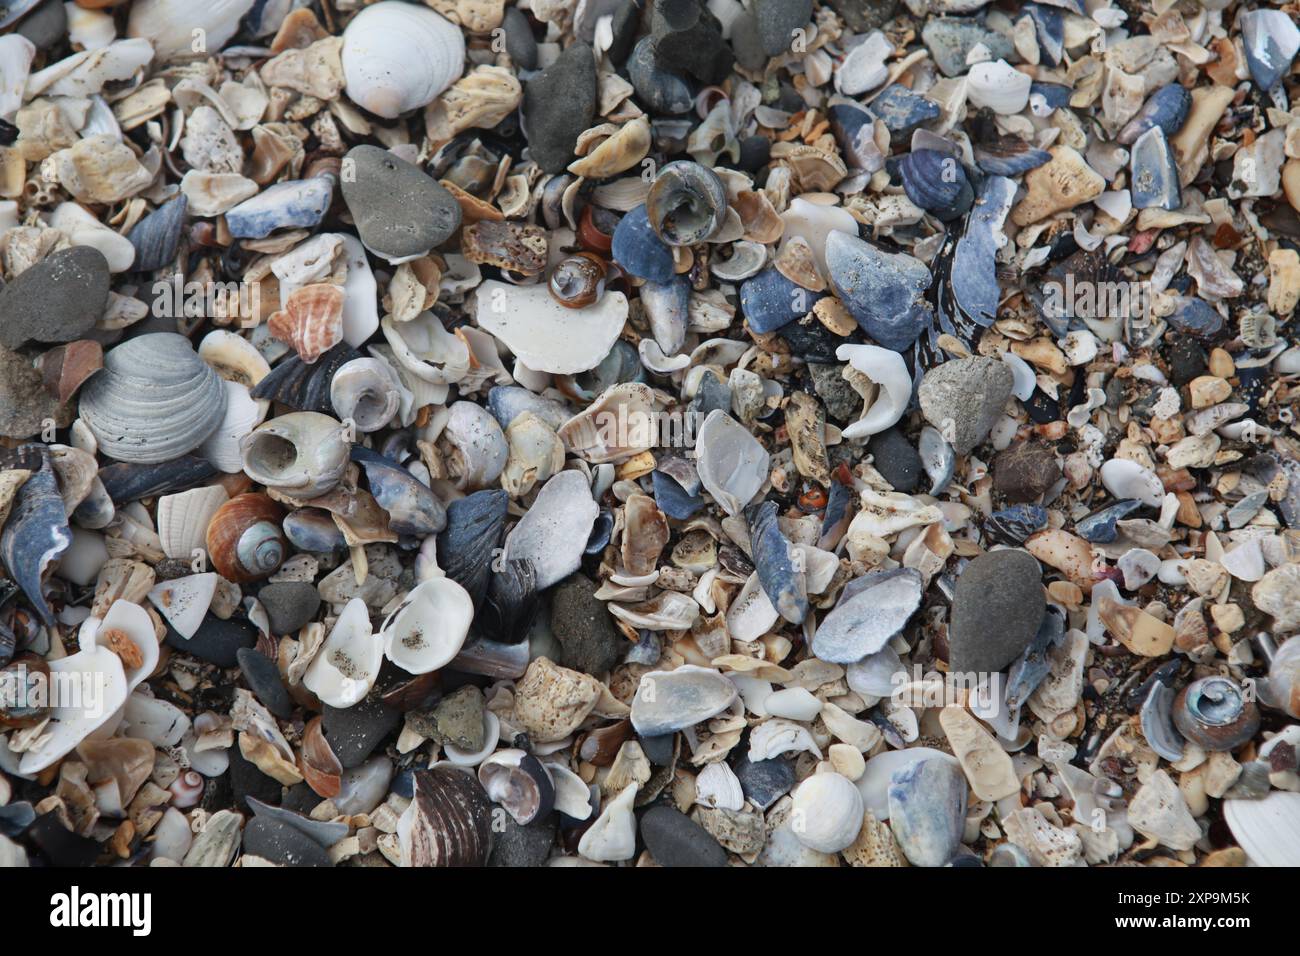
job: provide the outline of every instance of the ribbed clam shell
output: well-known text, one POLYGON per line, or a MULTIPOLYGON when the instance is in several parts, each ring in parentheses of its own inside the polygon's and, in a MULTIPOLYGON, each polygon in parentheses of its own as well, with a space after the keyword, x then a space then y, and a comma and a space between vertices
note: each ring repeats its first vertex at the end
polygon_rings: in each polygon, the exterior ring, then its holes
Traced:
POLYGON ((98 442, 100 451, 112 459, 134 463, 157 463, 170 461, 198 447, 220 424, 226 413, 227 397, 223 383, 214 370, 201 360, 184 337, 174 333, 151 333, 127 341, 105 354, 103 371, 89 379, 80 392, 80 415, 98 442))
POLYGON ((269 331, 275 338, 292 346, 305 364, 313 364, 326 352, 343 340, 343 310, 345 298, 343 288, 331 283, 313 283, 295 290, 288 298, 283 309, 272 314, 268 321, 269 331))
POLYGON ((398 834, 403 867, 448 867, 481 866, 486 863, 491 847, 492 821, 492 804, 473 774, 450 767, 443 766, 415 773, 413 798, 398 822, 398 834))
POLYGON ((347 96, 355 103, 374 114, 390 119, 428 104, 461 76, 464 68, 465 49, 461 31, 437 13, 422 6, 385 0, 363 9, 348 25, 343 35, 342 61, 347 96))
POLYGON ((214 515, 228 500, 228 493, 219 483, 160 498, 157 507, 157 531, 164 553, 170 558, 190 560, 193 549, 204 547, 207 529, 214 515))
POLYGON ((167 60, 191 52, 197 34, 203 36, 208 54, 217 53, 238 31, 240 20, 253 7, 255 0, 140 0, 132 5, 127 30, 129 36, 147 38, 153 45, 158 60, 167 60))
POLYGON ((492 569, 492 558, 507 518, 508 494, 499 488, 474 492, 447 505, 447 525, 436 541, 440 561, 447 576, 464 587, 478 606, 486 592, 488 577, 492 569))

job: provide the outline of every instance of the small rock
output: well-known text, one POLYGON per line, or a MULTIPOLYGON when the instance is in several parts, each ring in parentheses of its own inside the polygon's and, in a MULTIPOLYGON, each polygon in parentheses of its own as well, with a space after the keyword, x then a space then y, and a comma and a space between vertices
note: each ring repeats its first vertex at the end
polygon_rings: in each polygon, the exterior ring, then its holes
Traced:
POLYGON ((225 668, 232 668, 238 665, 237 653, 239 649, 255 647, 257 640, 257 629, 245 620, 232 619, 224 620, 208 614, 193 636, 187 640, 168 625, 165 641, 171 647, 206 662, 225 668))
POLYGON ((929 19, 922 30, 921 37, 939 69, 945 76, 953 77, 965 74, 970 69, 966 59, 973 48, 980 44, 988 49, 992 59, 1011 60, 1014 56, 1014 47, 1010 39, 976 21, 958 18, 935 17, 929 19))
POLYGON ((1105 180, 1089 166, 1083 156, 1069 146, 1061 145, 1051 148, 1052 159, 1047 163, 1028 172, 1025 177, 1026 196, 1012 209, 1011 218, 1016 225, 1025 226, 1039 221, 1055 213, 1068 210, 1097 198, 1105 190, 1105 180))
POLYGON ((245 681, 256 697, 274 715, 282 719, 287 719, 292 715, 293 701, 281 678, 277 664, 254 648, 239 648, 235 654, 245 681))
POLYGON ((664 867, 723 867, 727 865, 727 853, 708 831, 671 806, 659 805, 650 808, 642 816, 640 822, 640 834, 656 863, 664 867))
POLYGON ((379 698, 369 697, 351 707, 342 709, 326 705, 323 709, 322 730, 344 769, 358 767, 401 722, 401 712, 387 706, 379 698))
POLYGON ((484 746, 484 699, 481 691, 473 685, 464 685, 446 696, 434 709, 432 717, 434 739, 444 745, 448 744, 470 752, 476 752, 484 746))
POLYGON ((989 674, 1001 671, 1019 656, 1034 638, 1042 621, 1046 606, 1041 580, 1041 566, 1032 555, 1018 548, 985 553, 972 560, 958 577, 951 614, 949 668, 951 672, 989 674))
POLYGON ((557 60, 526 83, 522 107, 530 153, 534 161, 547 173, 561 173, 575 157, 574 148, 578 136, 592 125, 596 102, 596 66, 591 47, 578 41, 569 46, 557 60))
POLYGON ((920 407, 926 419, 940 431, 958 454, 967 454, 983 441, 1002 412, 1014 385, 1014 377, 1008 365, 996 358, 975 356, 945 362, 926 372, 918 389, 920 407))
POLYGON ((45 419, 54 419, 58 422, 71 418, 71 410, 61 404, 43 388, 41 372, 25 357, 0 346, 0 436, 13 439, 30 438, 43 430, 45 419))
POLYGON ((1052 449, 1041 443, 1030 441, 1022 441, 998 454, 993 462, 994 489, 1012 502, 1021 503, 1035 501, 1051 487, 1060 477, 1060 469, 1052 449))
POLYGON ((352 162, 351 175, 343 175, 341 186, 344 200, 355 221, 358 233, 364 245, 378 255, 394 259, 422 255, 448 239, 461 225, 461 208, 449 191, 419 168, 376 146, 360 145, 349 151, 344 160, 352 162))
POLYGON ((518 825, 508 814, 503 814, 501 829, 495 833, 493 846, 487 865, 493 867, 533 868, 543 866, 548 858, 555 843, 557 824, 554 816, 535 821, 525 826, 518 825))
POLYGON ((850 422, 856 419, 858 411, 862 406, 863 399, 843 376, 844 365, 809 362, 808 366, 816 392, 826 406, 828 417, 843 422, 850 422))
POLYGON ((257 596, 267 613, 273 635, 295 635, 304 625, 313 620, 321 604, 321 598, 315 586, 305 582, 275 582, 263 587, 257 596))
POLYGON ((250 797, 275 806, 280 803, 282 790, 281 784, 261 771, 255 764, 243 757, 240 748, 236 745, 228 749, 229 761, 228 773, 232 803, 238 809, 245 811, 252 808, 246 801, 250 797))
POLYGON ((628 646, 616 629, 604 602, 594 597, 598 587, 581 573, 571 576, 556 586, 552 598, 550 618, 551 629, 563 648, 560 664, 593 675, 604 675, 618 663, 628 646))
POLYGON ((874 466, 896 491, 910 494, 916 490, 923 467, 920 456, 898 427, 893 427, 871 437, 867 448, 873 457, 874 466))
POLYGON ((1183 336, 1175 336, 1167 351, 1167 357, 1171 370, 1171 379, 1175 385, 1181 387, 1204 373, 1207 368, 1207 357, 1203 348, 1193 339, 1183 336))
POLYGON ((537 68, 538 51, 537 44, 527 17, 521 10, 513 6, 505 11, 503 22, 506 51, 517 66, 526 70, 533 70, 537 68))
POLYGON ((263 817, 258 817, 249 822, 243 832, 243 852, 284 866, 295 867, 329 867, 333 865, 326 850, 300 830, 283 822, 263 817))
POLYGON ((750 761, 743 752, 733 767, 747 800, 760 810, 765 811, 793 788, 795 781, 795 770, 793 762, 783 755, 760 761, 750 761))
POLYGON ((109 265, 103 254, 91 246, 75 246, 55 252, 25 270, 0 290, 0 345, 13 350, 27 342, 59 343, 72 341, 84 337, 101 317, 107 304, 110 285, 109 265))
POLYGON ((770 56, 777 56, 791 51, 795 30, 803 28, 812 20, 813 5, 812 0, 755 0, 754 12, 758 22, 758 31, 764 51, 770 56))
POLYGON ((717 83, 723 81, 732 70, 736 58, 724 41, 719 22, 711 12, 692 2, 679 5, 685 16, 677 16, 678 10, 664 3, 657 3, 652 7, 651 26, 656 61, 666 69, 690 74, 702 83, 717 83))
POLYGON ((898 0, 830 0, 830 5, 855 33, 866 33, 881 27, 895 16, 898 6, 898 0))

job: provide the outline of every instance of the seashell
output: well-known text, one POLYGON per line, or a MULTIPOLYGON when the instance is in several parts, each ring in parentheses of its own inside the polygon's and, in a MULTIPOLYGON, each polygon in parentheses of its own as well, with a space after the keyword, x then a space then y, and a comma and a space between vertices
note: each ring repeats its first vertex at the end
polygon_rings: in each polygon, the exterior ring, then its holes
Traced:
POLYGON ((269 488, 300 498, 313 498, 330 490, 339 482, 348 461, 350 444, 346 437, 347 431, 337 420, 315 412, 294 412, 271 420, 257 427, 241 441, 243 470, 252 480, 269 488))
POLYGON ((331 404, 340 421, 352 421, 360 432, 367 433, 377 431, 389 424, 397 413, 401 403, 401 393, 405 390, 389 363, 379 358, 360 358, 344 363, 334 374, 330 383, 331 404))
POLYGON ((539 274, 547 265, 548 235, 542 227, 530 224, 484 220, 466 224, 462 230, 462 253, 467 260, 477 264, 494 266, 518 275, 531 276, 539 274))
POLYGON ((31 474, 14 493, 8 516, 0 533, 0 556, 10 577, 23 591, 29 602, 47 626, 54 626, 54 615, 42 592, 42 577, 51 564, 72 545, 72 534, 67 522, 67 516, 48 451, 42 445, 24 444, 15 449, 18 460, 31 474))
POLYGON ((691 627, 699 616, 699 607, 691 597, 672 591, 663 591, 650 600, 633 605, 611 603, 609 607, 610 613, 631 626, 649 631, 682 630, 691 627))
POLYGON ((966 229, 956 245, 949 275, 955 314, 948 309, 943 295, 939 297, 941 326, 946 330, 951 326, 960 328, 969 321, 984 328, 990 326, 996 316, 1001 294, 994 265, 995 257, 1008 240, 1003 228, 1018 188, 1013 181, 1001 176, 988 176, 980 188, 976 207, 967 220, 966 229))
POLYGON ((350 234, 338 234, 342 244, 342 253, 347 265, 347 270, 343 288, 345 298, 342 316, 343 328, 343 340, 353 347, 358 348, 371 337, 379 327, 379 318, 377 304, 377 284, 369 264, 365 249, 359 238, 350 234))
POLYGON ((1261 799, 1226 799, 1223 804, 1224 818, 1234 838, 1245 852, 1251 863, 1257 866, 1280 867, 1294 867, 1300 864, 1300 793, 1273 790, 1261 799))
POLYGON ((981 169, 989 175, 1004 177, 1013 177, 1044 165, 1051 160, 1051 153, 1045 150, 1036 148, 1024 141, 1014 137, 1005 137, 995 142, 976 145, 973 151, 974 158, 981 169))
POLYGON ((849 847, 857 838, 863 822, 864 810, 862 797, 852 781, 837 772, 818 772, 805 779, 793 792, 791 814, 792 828, 800 843, 809 848, 824 853, 836 853, 849 847))
POLYGON ((579 253, 564 259, 554 267, 548 282, 548 287, 555 300, 568 309, 583 308, 595 304, 604 292, 607 271, 604 261, 593 253, 579 253))
POLYGON ((955 451, 938 430, 928 424, 922 430, 919 438, 918 449, 922 464, 931 482, 930 495, 939 495, 948 487, 954 474, 956 462, 955 451))
POLYGON ((248 390, 257 385, 270 371, 270 366, 254 345, 241 335, 225 330, 217 329, 208 333, 200 343, 197 352, 200 358, 213 368, 222 379, 244 385, 248 390))
POLYGON ((742 284, 740 290, 740 304, 747 324, 755 333, 764 334, 777 331, 805 317, 824 296, 807 290, 782 274, 775 266, 762 271, 742 284))
POLYGON ((288 545, 280 526, 284 515, 282 508, 266 495, 253 493, 239 494, 221 506, 207 525, 206 540, 208 555, 214 567, 225 579, 237 583, 245 583, 265 578, 277 571, 288 555, 288 545))
POLYGON ((413 797, 397 824, 401 864, 406 867, 480 867, 486 865, 490 851, 492 835, 492 804, 473 774, 452 767, 437 766, 412 773, 413 797))
POLYGON ((636 92, 638 100, 654 114, 667 114, 674 115, 688 112, 694 104, 694 97, 687 82, 676 74, 660 66, 655 50, 655 39, 651 36, 645 36, 638 41, 626 63, 627 75, 636 92))
POLYGON ((446 526, 446 515, 442 504, 428 487, 411 474, 388 459, 358 444, 352 446, 351 459, 358 462, 365 472, 369 489, 381 508, 388 513, 388 523, 392 531, 400 535, 426 536, 440 531, 446 526))
MULTIPOLYGON (((15 22, 36 6, 39 0, 5 0, 0 6, 0 28, 6 27, 15 22)), ((17 33, 9 35, 17 37, 17 33)))
POLYGON ((750 548, 758 578, 772 606, 784 619, 794 624, 802 623, 808 612, 805 576, 802 570, 797 571, 791 557, 791 543, 781 531, 777 522, 778 509, 775 501, 766 501, 744 509, 749 526, 750 548))
MULTIPOLYGON (((941 110, 939 104, 901 84, 895 82, 876 95, 869 109, 880 118, 890 133, 901 137, 914 132, 918 127, 939 117, 941 110)), ((846 172, 841 165, 837 175, 823 185, 827 188, 836 185, 846 172)))
POLYGON ((528 494, 537 482, 545 482, 563 469, 565 458, 564 445, 554 430, 536 414, 525 412, 515 418, 504 431, 509 448, 507 461, 501 476, 502 486, 511 497, 521 497, 528 494))
POLYGON ((593 464, 621 461, 648 449, 654 445, 657 437, 653 424, 653 392, 646 384, 626 382, 608 388, 582 412, 567 421, 556 430, 567 451, 593 464))
MULTIPOLYGON (((130 240, 104 225, 77 203, 63 202, 58 205, 48 217, 50 226, 61 231, 68 236, 70 244, 90 246, 99 250, 104 256, 111 272, 118 273, 130 270, 137 254, 130 240)), ((0 44, 5 39, 22 39, 14 35, 0 39, 0 44)))
POLYGON ((992 62, 976 63, 967 74, 967 96, 970 103, 977 107, 986 107, 1001 115, 1011 115, 1021 112, 1028 102, 1032 80, 1029 75, 1018 70, 1002 59, 992 62))
POLYGON ((885 431, 899 421, 911 399, 912 383, 905 364, 897 352, 875 346, 845 344, 836 349, 836 358, 849 363, 853 371, 866 379, 860 388, 848 373, 845 377, 861 395, 866 387, 873 398, 864 403, 864 414, 841 432, 845 438, 851 439, 869 436, 885 431))
POLYGON ((1231 751, 1252 739, 1259 727, 1260 717, 1257 706, 1233 680, 1221 676, 1211 676, 1194 681, 1182 690, 1173 704, 1173 720, 1176 727, 1186 739, 1208 751, 1231 751))
POLYGON ((1293 717, 1300 717, 1300 641, 1288 640, 1277 651, 1270 665, 1268 680, 1269 695, 1274 704, 1293 717))
POLYGON ((966 776, 972 791, 978 799, 993 802, 1018 794, 1020 783, 1009 755, 963 705, 949 705, 942 708, 939 715, 939 722, 966 776))
POLYGON ((384 654, 384 643, 380 636, 373 633, 366 604, 360 597, 349 600, 303 675, 302 684, 323 702, 333 707, 346 708, 359 703, 370 691, 378 674, 384 654))
POLYGON ((1166 684, 1158 680, 1153 683, 1140 712, 1140 718, 1143 735, 1153 751, 1172 763, 1182 759, 1185 748, 1185 741, 1175 726, 1173 717, 1174 691, 1166 684))
POLYGON ((938 150, 920 149, 906 154, 899 163, 899 171, 906 194, 916 206, 933 213, 941 220, 948 221, 966 213, 975 199, 973 189, 959 160, 938 150))
POLYGON ((333 520, 329 513, 310 508, 304 508, 290 513, 283 521, 282 528, 288 540, 300 551, 317 552, 328 552, 347 548, 346 539, 333 520))
POLYGON ((1109 504, 1076 522, 1075 531, 1084 540, 1094 543, 1112 543, 1118 535, 1117 522, 1142 506, 1143 502, 1135 498, 1125 498, 1109 504))
POLYGON ((334 176, 322 175, 305 179, 280 182, 266 188, 257 195, 240 203, 225 213, 226 223, 232 237, 244 239, 262 239, 278 229, 291 228, 314 228, 322 221, 332 201, 335 181, 334 176))
POLYGON ((728 209, 726 192, 715 172, 695 162, 677 161, 660 168, 646 200, 646 212, 650 226, 662 241, 671 246, 688 246, 705 240, 722 227, 728 209))
POLYGON ((238 31, 241 18, 252 9, 256 0, 215 0, 198 4, 192 0, 143 0, 132 5, 127 26, 127 36, 142 37, 150 42, 158 61, 171 60, 194 52, 195 37, 202 37, 206 51, 216 55, 238 31))
POLYGON ((601 813, 582 835, 578 845, 578 853, 587 859, 599 862, 613 862, 630 859, 634 856, 636 847, 636 819, 633 813, 634 802, 639 786, 635 781, 629 784, 604 806, 601 813))
POLYGON ((342 315, 345 298, 344 289, 331 283, 313 283, 294 290, 288 297, 283 308, 269 316, 267 327, 273 337, 293 347, 304 363, 311 365, 343 339, 342 315))
POLYGON ((152 464, 170 461, 198 447, 219 425, 226 414, 227 394, 219 377, 196 355, 185 337, 174 333, 150 333, 133 338, 110 350, 104 357, 104 368, 81 388, 80 416, 95 437, 102 453, 121 462, 152 464))
POLYGON ((1143 784, 1129 802, 1127 814, 1128 823, 1143 836, 1176 850, 1190 850, 1201 837, 1201 831, 1189 809, 1183 793, 1164 770, 1156 770, 1143 784))
POLYGON ((1291 64, 1300 48, 1300 29, 1284 11, 1273 9, 1256 9, 1240 15, 1243 46, 1252 77, 1262 93, 1270 92, 1289 72, 1291 64))
POLYGON ((186 640, 192 638, 202 624, 215 596, 219 581, 218 574, 210 571, 161 582, 148 593, 148 598, 177 633, 186 640))
POLYGON ((624 529, 621 553, 625 572, 632 576, 645 575, 654 572, 663 549, 668 542, 670 536, 666 518, 649 495, 634 494, 629 497, 624 508, 624 529))
POLYGON ((498 751, 479 764, 477 776, 489 799, 506 809, 518 825, 525 826, 537 819, 545 819, 556 805, 556 788, 546 767, 534 756, 516 748, 498 751))
POLYGON ((227 399, 225 415, 219 425, 197 449, 197 454, 227 474, 241 473, 243 467, 240 443, 265 417, 267 403, 254 400, 245 385, 232 381, 223 381, 227 399))
POLYGON ((468 346, 459 338, 446 330, 438 316, 431 312, 424 312, 409 322, 397 324, 388 316, 381 323, 381 328, 393 351, 393 355, 399 365, 417 378, 435 385, 444 385, 462 380, 469 371, 471 362, 468 346))
POLYGON ((889 70, 885 62, 895 51, 894 45, 878 29, 870 33, 862 42, 855 45, 835 70, 834 82, 836 91, 846 96, 858 96, 884 84, 889 77, 889 70))
POLYGON ((650 121, 647 116, 639 116, 626 123, 587 154, 569 165, 568 170, 575 175, 589 179, 605 179, 626 171, 637 165, 648 153, 652 142, 650 121))
POLYGON ((502 429, 495 419, 486 409, 472 402, 460 401, 450 405, 442 439, 450 448, 447 462, 449 472, 456 480, 457 488, 474 490, 494 483, 504 469, 509 456, 509 447, 502 429))
POLYGON ((924 592, 924 583, 919 572, 910 568, 900 568, 889 571, 868 573, 845 586, 834 609, 821 620, 813 636, 811 648, 818 659, 834 663, 854 663, 882 650, 891 637, 900 631, 920 605, 924 592))
POLYGON ((343 33, 342 62, 347 97, 376 116, 391 119, 429 104, 461 77, 464 69, 465 47, 461 31, 441 15, 424 7, 384 0, 362 10, 349 23, 343 33))
POLYGON ((533 563, 529 559, 503 559, 497 573, 491 578, 488 595, 479 624, 490 643, 507 645, 525 642, 539 608, 537 592, 539 588, 533 563))
POLYGON ((448 576, 423 581, 405 597, 402 602, 384 621, 380 634, 385 656, 399 667, 411 674, 426 674, 444 667, 454 659, 463 645, 474 615, 474 604, 468 592, 448 576))
POLYGON ((213 516, 230 498, 222 485, 213 485, 162 497, 158 500, 156 519, 157 531, 163 550, 167 557, 187 561, 191 559, 193 550, 205 547, 206 533, 213 516))
POLYGON ((640 289, 640 300, 655 340, 665 356, 676 355, 683 347, 687 330, 691 288, 689 282, 684 277, 677 277, 666 283, 647 281, 640 289))
POLYGON ((1118 499, 1134 499, 1151 507, 1160 507, 1164 499, 1165 492, 1163 483, 1155 473, 1135 462, 1127 459, 1110 459, 1103 464, 1100 470, 1100 478, 1107 491, 1118 499))
POLYGON ((505 539, 503 556, 507 561, 518 560, 530 562, 535 572, 537 590, 544 590, 577 570, 599 510, 587 480, 580 471, 567 470, 555 475, 539 491, 532 506, 505 539))
POLYGON ((619 291, 606 291, 594 305, 583 308, 567 308, 556 301, 546 285, 514 286, 493 280, 482 282, 475 295, 475 320, 479 326, 496 337, 530 370, 566 375, 587 371, 597 366, 609 353, 622 330, 628 314, 627 298, 619 291), (556 329, 565 329, 565 335, 556 335, 556 329))
POLYGON ((1182 206, 1182 198, 1178 165, 1164 130, 1159 126, 1153 126, 1136 139, 1130 153, 1130 189, 1133 206, 1138 209, 1157 208, 1168 210, 1176 210, 1182 206))
POLYGON ((437 550, 447 577, 459 584, 468 592, 477 608, 485 596, 493 559, 507 518, 508 494, 500 490, 482 490, 452 501, 446 508, 446 526, 437 538, 437 550))
POLYGON ((964 831, 967 805, 967 782, 957 762, 950 759, 932 757, 909 763, 893 771, 888 788, 888 815, 891 831, 911 865, 934 867, 946 865, 958 851, 964 831))
POLYGON ((675 273, 673 253, 669 245, 658 235, 649 218, 648 206, 643 204, 631 210, 620 219, 611 240, 611 254, 613 259, 624 272, 637 277, 657 282, 668 282, 675 273))
POLYGON ((931 274, 924 264, 908 255, 886 253, 853 235, 837 231, 828 236, 826 244, 826 264, 832 286, 864 331, 887 348, 899 351, 906 349, 931 322, 928 306, 923 302, 923 296, 931 281, 931 274))
POLYGON ((1120 131, 1116 138, 1117 143, 1127 146, 1132 145, 1145 133, 1153 127, 1160 127, 1167 138, 1175 135, 1186 120, 1192 101, 1189 91, 1179 83, 1171 83, 1160 88, 1148 98, 1140 110, 1120 131))
POLYGON ((87 379, 102 368, 103 360, 102 348, 99 343, 91 340, 77 340, 51 349, 39 358, 42 383, 47 393, 62 403, 67 402, 87 379))
POLYGON ((732 244, 730 257, 725 260, 715 260, 711 262, 710 268, 715 277, 726 282, 736 283, 756 275, 766 263, 767 250, 763 244, 747 240, 741 240, 732 244))
POLYGON ((1023 652, 1008 668, 1006 685, 1005 702, 1007 708, 1013 710, 1027 701, 1041 684, 1053 667, 1052 649, 1059 645, 1065 632, 1065 620, 1054 605, 1049 604, 1037 632, 1023 652))
POLYGON ((669 671, 652 671, 642 676, 631 709, 631 722, 642 738, 674 733, 716 716, 730 707, 737 697, 736 685, 715 669, 686 664, 669 671))
POLYGON ((697 435, 696 446, 698 475, 703 486, 728 515, 737 516, 760 489, 768 477, 769 454, 749 431, 720 409, 714 409, 706 418, 697 435))

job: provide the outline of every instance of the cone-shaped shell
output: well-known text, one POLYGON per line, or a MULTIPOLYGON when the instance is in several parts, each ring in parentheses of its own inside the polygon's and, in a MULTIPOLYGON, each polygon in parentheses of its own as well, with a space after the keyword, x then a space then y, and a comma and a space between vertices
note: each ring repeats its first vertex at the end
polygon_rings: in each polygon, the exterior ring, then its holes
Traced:
POLYGON ((150 464, 171 461, 198 447, 220 424, 226 413, 227 395, 219 375, 196 354, 187 339, 177 333, 150 333, 128 340, 105 354, 103 370, 89 379, 81 389, 80 414, 104 454, 119 461, 150 464))

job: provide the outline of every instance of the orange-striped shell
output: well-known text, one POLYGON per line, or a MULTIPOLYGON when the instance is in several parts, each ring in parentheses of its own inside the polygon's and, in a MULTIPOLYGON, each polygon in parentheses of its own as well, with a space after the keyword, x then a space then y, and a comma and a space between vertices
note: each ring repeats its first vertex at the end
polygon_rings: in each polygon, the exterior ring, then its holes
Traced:
POLYGON ((265 494, 247 493, 239 495, 222 505, 213 516, 206 533, 206 544, 209 558, 215 570, 223 577, 235 583, 245 583, 268 577, 278 569, 288 555, 289 547, 282 530, 283 509, 265 494))
POLYGON ((273 337, 293 347, 303 362, 310 364, 343 339, 342 316, 345 296, 342 287, 331 283, 315 283, 301 287, 290 294, 282 309, 271 315, 268 321, 269 330, 273 337))

